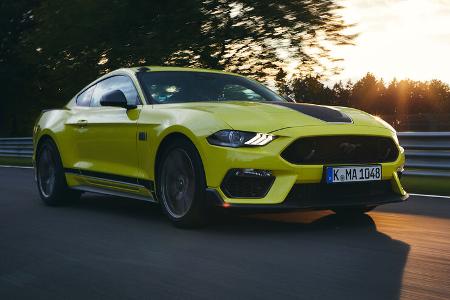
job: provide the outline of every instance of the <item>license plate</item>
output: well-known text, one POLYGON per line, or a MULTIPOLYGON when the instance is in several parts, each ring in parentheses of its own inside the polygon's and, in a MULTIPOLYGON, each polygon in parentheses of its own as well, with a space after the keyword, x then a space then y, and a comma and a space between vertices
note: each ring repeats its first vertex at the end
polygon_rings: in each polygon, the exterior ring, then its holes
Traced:
POLYGON ((372 166, 354 166, 332 167, 326 167, 326 182, 329 183, 359 182, 370 181, 376 181, 381 180, 382 174, 382 169, 380 165, 374 165, 372 166))

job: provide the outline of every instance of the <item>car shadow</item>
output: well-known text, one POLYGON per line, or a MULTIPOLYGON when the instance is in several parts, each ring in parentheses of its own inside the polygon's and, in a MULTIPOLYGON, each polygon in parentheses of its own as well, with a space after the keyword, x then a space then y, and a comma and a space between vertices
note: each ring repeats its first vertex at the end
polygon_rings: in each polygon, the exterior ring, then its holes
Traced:
POLYGON ((222 238, 237 236, 245 239, 259 237, 278 247, 269 249, 270 257, 277 258, 287 256, 283 261, 297 271, 298 280, 293 280, 297 285, 296 290, 301 291, 302 295, 309 295, 304 298, 361 299, 400 299, 403 275, 410 248, 407 243, 393 239, 387 235, 377 230, 376 224, 370 215, 365 214, 355 217, 343 217, 327 211, 299 212, 273 214, 243 215, 237 216, 231 214, 222 218, 206 229, 222 238))
MULTIPOLYGON (((207 227, 191 230, 178 229, 168 222, 158 205, 123 198, 91 195, 87 194, 67 210, 83 210, 83 214, 90 213, 113 216, 110 220, 121 220, 120 224, 130 224, 127 230, 154 235, 154 243, 166 244, 166 237, 177 240, 179 254, 185 251, 198 253, 205 261, 214 261, 220 271, 221 284, 233 287, 222 292, 222 298, 230 298, 238 295, 242 298, 267 298, 281 296, 288 298, 304 298, 363 299, 399 299, 401 293, 403 273, 410 249, 409 245, 401 241, 392 239, 385 233, 378 231, 376 224, 370 215, 363 215, 352 218, 339 216, 328 211, 280 213, 276 214, 244 214, 227 211, 215 214, 213 220, 207 227), (139 221, 130 223, 130 219, 139 221)), ((200 273, 215 278, 214 272, 209 269, 208 264, 196 264, 197 255, 189 262, 184 262, 191 268, 195 268, 200 273)), ((124 243, 132 244, 124 237, 124 243)))
POLYGON ((79 200, 66 206, 67 209, 84 210, 105 214, 114 214, 123 217, 130 217, 134 219, 151 220, 165 220, 161 209, 158 204, 146 201, 120 197, 88 193, 84 193, 79 200))

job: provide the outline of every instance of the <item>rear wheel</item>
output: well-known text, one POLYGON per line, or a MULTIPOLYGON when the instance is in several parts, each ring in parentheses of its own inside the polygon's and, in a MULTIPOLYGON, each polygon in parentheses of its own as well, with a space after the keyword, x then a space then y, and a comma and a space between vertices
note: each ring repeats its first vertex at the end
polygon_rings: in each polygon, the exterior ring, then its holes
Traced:
POLYGON ((377 206, 364 207, 366 206, 352 206, 348 207, 345 207, 333 208, 332 211, 339 215, 361 215, 374 209, 377 206))
POLYGON ((48 205, 54 206, 64 204, 74 200, 79 197, 81 193, 70 189, 67 185, 61 160, 56 146, 53 141, 47 139, 38 148, 36 160, 36 174, 38 190, 41 199, 48 205))
POLYGON ((202 163, 199 155, 194 145, 188 140, 177 138, 170 143, 163 151, 157 173, 157 196, 162 205, 163 211, 176 226, 183 227, 194 227, 205 224, 207 220, 207 209, 205 201, 206 182, 202 163))

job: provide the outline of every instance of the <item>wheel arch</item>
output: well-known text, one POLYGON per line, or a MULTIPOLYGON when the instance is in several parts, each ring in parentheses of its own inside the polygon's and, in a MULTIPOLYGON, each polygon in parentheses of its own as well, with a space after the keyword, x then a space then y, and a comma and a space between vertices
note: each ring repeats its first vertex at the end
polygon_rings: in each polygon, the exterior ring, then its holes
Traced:
POLYGON ((55 146, 60 158, 63 167, 66 166, 65 157, 66 156, 64 152, 65 151, 61 151, 61 147, 59 139, 53 131, 47 128, 40 131, 36 136, 35 134, 34 143, 34 148, 32 160, 34 165, 36 165, 37 160, 39 147, 46 141, 50 140, 54 145, 55 146))
POLYGON ((40 133, 39 136, 34 139, 34 148, 33 152, 32 161, 34 168, 34 176, 36 183, 37 181, 37 168, 38 160, 39 150, 42 144, 47 141, 51 141, 56 148, 56 151, 58 151, 59 156, 62 160, 61 154, 57 143, 55 139, 52 134, 46 133, 40 133))
POLYGON ((171 132, 166 134, 162 139, 157 149, 155 157, 154 170, 155 184, 157 180, 156 180, 158 173, 161 157, 164 152, 165 148, 171 144, 174 140, 178 139, 182 139, 186 141, 187 141, 193 145, 199 155, 202 165, 203 169, 205 167, 204 166, 202 154, 199 148, 193 140, 193 139, 183 132, 179 131, 173 131, 171 132))
POLYGON ((50 140, 56 147, 56 149, 61 157, 62 160, 62 158, 61 153, 59 149, 59 146, 57 140, 52 132, 48 130, 41 132, 35 142, 34 153, 34 159, 37 159, 38 152, 39 148, 42 144, 44 142, 48 140, 50 140))

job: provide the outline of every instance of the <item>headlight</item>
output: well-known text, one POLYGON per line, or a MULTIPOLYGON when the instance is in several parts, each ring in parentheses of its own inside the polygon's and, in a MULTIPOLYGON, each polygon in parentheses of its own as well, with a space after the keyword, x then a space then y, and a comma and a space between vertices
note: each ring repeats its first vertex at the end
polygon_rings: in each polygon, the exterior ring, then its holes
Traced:
POLYGON ((270 134, 249 132, 240 131, 232 130, 222 130, 213 134, 207 138, 208 142, 213 145, 229 147, 233 147, 258 146, 263 146, 271 142, 276 137, 270 134))

